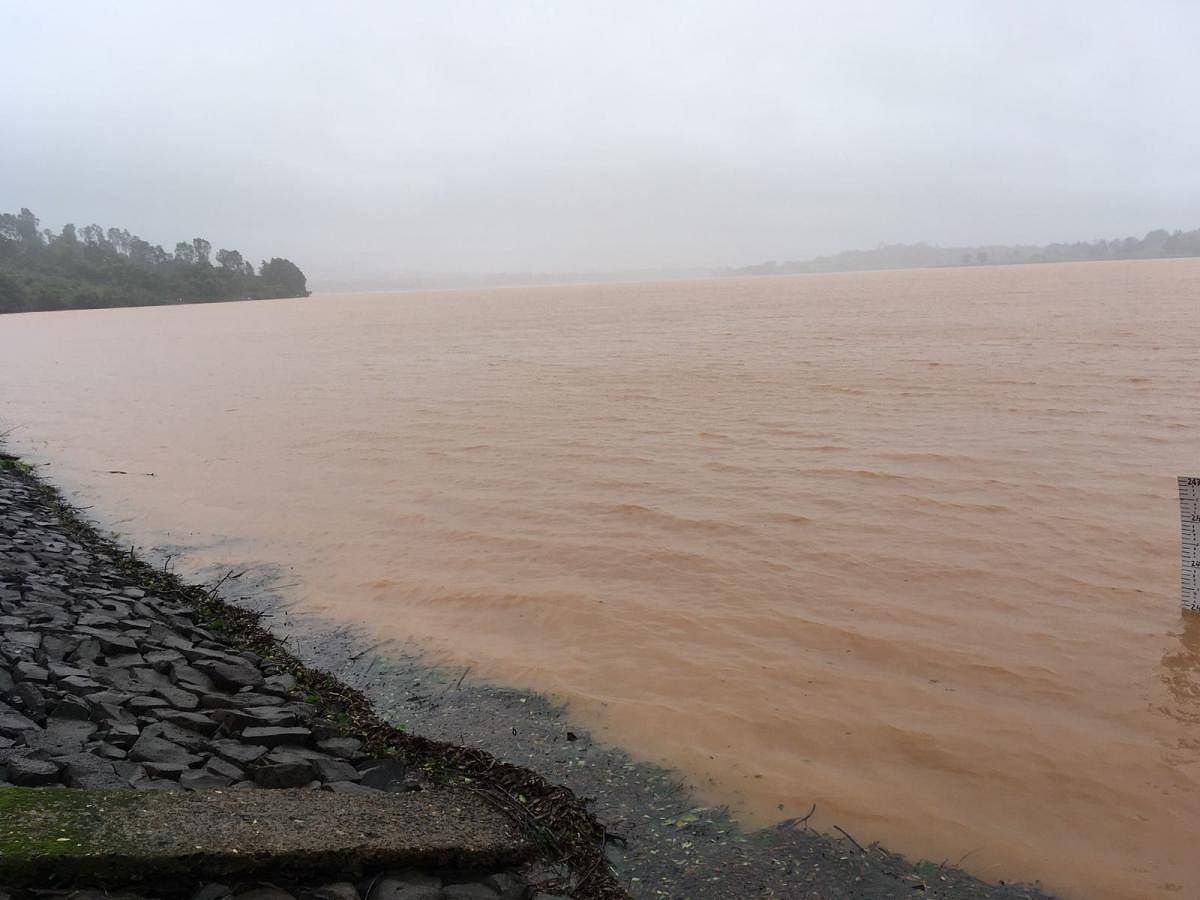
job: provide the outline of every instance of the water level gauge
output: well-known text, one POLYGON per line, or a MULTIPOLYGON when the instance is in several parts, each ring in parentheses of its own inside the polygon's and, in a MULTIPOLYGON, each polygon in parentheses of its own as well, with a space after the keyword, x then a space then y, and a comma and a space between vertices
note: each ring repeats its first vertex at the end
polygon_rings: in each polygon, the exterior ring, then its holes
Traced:
POLYGON ((1181 596, 1182 604, 1185 609, 1200 611, 1200 477, 1190 477, 1180 476, 1178 480, 1181 517, 1181 596))

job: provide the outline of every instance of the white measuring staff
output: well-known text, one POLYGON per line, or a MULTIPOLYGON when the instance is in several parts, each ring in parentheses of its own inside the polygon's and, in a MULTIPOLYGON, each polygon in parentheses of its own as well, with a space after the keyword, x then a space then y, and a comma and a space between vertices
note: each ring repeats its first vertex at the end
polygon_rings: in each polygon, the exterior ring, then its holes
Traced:
POLYGON ((1200 477, 1191 477, 1179 476, 1178 481, 1181 518, 1181 600, 1184 609, 1200 611, 1200 477))

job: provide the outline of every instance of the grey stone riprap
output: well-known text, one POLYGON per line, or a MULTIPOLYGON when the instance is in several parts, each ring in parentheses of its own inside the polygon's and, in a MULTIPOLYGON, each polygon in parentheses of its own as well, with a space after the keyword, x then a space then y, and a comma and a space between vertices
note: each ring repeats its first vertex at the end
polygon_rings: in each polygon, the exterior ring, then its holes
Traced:
POLYGON ((8 483, 0 494, 0 521, 6 526, 0 556, 0 697, 0 737, 19 748, 4 764, 23 783, 68 783, 68 760, 84 752, 107 764, 125 760, 138 764, 104 774, 106 780, 123 777, 127 786, 161 788, 166 780, 191 790, 224 786, 248 779, 261 786, 285 787, 358 781, 358 771, 347 760, 356 760, 359 742, 336 736, 337 727, 314 721, 313 707, 295 693, 295 679, 253 654, 233 652, 216 641, 212 633, 197 623, 195 610, 162 600, 126 583, 118 570, 95 565, 95 558, 71 540, 53 532, 52 522, 22 508, 20 501, 30 499, 27 487, 8 483), (285 748, 303 752, 301 757, 271 757, 272 751, 285 748), (333 741, 324 750, 318 741, 333 741))
MULTIPOLYGON (((232 798, 260 790, 298 788, 329 793, 304 794, 342 804, 371 802, 429 787, 397 760, 373 760, 362 752, 363 741, 343 734, 335 723, 324 721, 297 690, 296 678, 256 654, 232 650, 198 622, 197 611, 132 585, 114 561, 75 540, 37 489, 6 470, 0 470, 0 790, 24 788, 76 789, 116 797, 124 790, 175 792, 198 799, 219 791, 232 798)), ((113 878, 70 894, 76 900, 169 896, 183 900, 287 900, 385 900, 381 884, 403 883, 431 898, 524 898, 526 884, 511 872, 468 876, 386 871, 344 871, 342 880, 297 881, 280 872, 279 884, 205 880, 156 885, 143 880, 131 891, 113 890, 113 878)), ((62 897, 63 892, 25 884, 16 897, 62 897)), ((304 837, 286 820, 279 829, 282 849, 304 837)), ((13 862, 0 853, 0 885, 13 862)), ((426 807, 439 809, 438 791, 427 791, 426 807)), ((0 813, 0 833, 10 832, 14 821, 0 813)), ((9 900, 9 892, 0 887, 0 900, 9 900)))

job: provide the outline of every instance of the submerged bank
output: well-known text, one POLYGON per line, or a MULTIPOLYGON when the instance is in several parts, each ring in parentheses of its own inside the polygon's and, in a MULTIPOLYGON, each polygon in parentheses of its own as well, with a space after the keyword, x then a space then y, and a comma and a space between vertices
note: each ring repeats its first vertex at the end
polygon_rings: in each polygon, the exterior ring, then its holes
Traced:
MULTIPOLYGON (((6 551, 25 553, 27 522, 96 559, 131 587, 195 609, 202 627, 235 652, 254 654, 294 677, 310 703, 345 729, 364 736, 368 750, 402 758, 432 782, 470 783, 517 819, 569 870, 576 897, 616 897, 626 889, 635 896, 691 898, 782 897, 907 897, 918 891, 930 896, 1008 900, 1045 896, 1032 887, 985 884, 942 862, 913 864, 876 846, 862 846, 848 832, 833 836, 814 832, 799 818, 753 834, 742 833, 724 810, 697 807, 686 786, 670 772, 638 763, 618 749, 597 744, 559 708, 538 696, 471 681, 464 673, 431 667, 418 657, 389 654, 349 629, 292 613, 266 572, 223 581, 226 588, 236 583, 237 604, 224 603, 217 590, 188 585, 104 538, 13 458, 5 456, 0 489, 21 515, 4 515, 6 551)), ((61 580, 61 547, 27 561, 61 580)))

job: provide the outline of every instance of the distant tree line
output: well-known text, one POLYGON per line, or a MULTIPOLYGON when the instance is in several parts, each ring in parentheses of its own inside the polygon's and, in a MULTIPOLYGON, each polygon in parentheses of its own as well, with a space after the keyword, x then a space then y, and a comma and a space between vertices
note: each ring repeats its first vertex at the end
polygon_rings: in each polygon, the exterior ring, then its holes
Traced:
POLYGON ((820 256, 810 260, 781 262, 771 261, 747 267, 722 269, 720 275, 757 275, 786 274, 999 264, 1013 264, 1102 260, 1200 257, 1200 230, 1171 232, 1159 229, 1147 233, 1145 237, 1043 245, 990 245, 970 247, 942 247, 925 243, 881 245, 872 250, 847 251, 830 256, 820 256))
POLYGON ((64 225, 60 233, 40 229, 38 217, 24 207, 17 213, 0 213, 0 313, 9 312, 150 305, 173 303, 308 296, 305 275, 288 259, 276 258, 261 263, 258 270, 236 250, 217 249, 214 262, 211 243, 202 238, 176 244, 173 254, 124 230, 91 225, 78 228, 72 224, 64 225))

